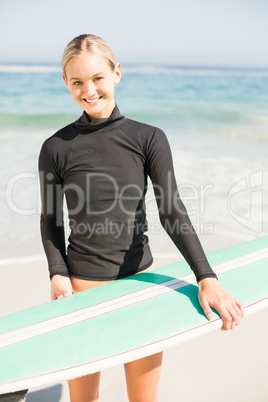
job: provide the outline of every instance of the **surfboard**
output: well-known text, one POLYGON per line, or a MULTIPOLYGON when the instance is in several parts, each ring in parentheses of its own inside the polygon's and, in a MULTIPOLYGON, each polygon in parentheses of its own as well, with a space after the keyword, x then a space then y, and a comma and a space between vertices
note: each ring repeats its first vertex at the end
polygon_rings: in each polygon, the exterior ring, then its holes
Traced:
MULTIPOLYGON (((153 354, 221 327, 221 318, 215 313, 211 321, 206 320, 198 301, 198 288, 194 275, 185 261, 180 261, 157 269, 129 277, 25 310, 0 318, 0 394, 12 392, 74 378, 153 354)), ((244 304, 247 315, 268 306, 268 236, 258 239, 214 252, 207 255, 210 262, 219 279, 220 284, 244 304)))

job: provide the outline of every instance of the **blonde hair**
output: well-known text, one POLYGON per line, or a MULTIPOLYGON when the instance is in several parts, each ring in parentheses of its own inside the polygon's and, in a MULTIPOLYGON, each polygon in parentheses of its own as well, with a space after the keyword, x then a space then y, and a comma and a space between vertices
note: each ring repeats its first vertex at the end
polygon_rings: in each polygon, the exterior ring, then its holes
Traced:
POLYGON ((105 40, 95 35, 89 34, 83 34, 76 37, 70 42, 68 44, 64 50, 62 58, 62 67, 64 75, 66 76, 66 65, 71 58, 78 55, 84 51, 88 51, 100 56, 106 58, 110 66, 112 71, 115 69, 116 63, 114 55, 111 48, 105 40))

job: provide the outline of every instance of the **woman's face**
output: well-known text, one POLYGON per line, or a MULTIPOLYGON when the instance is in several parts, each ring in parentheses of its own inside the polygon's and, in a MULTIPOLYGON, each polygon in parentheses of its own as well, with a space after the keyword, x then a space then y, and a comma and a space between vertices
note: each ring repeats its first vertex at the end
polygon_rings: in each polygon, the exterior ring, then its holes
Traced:
POLYGON ((120 64, 117 64, 113 72, 106 58, 89 52, 84 52, 71 58, 66 65, 66 77, 63 73, 63 78, 67 86, 70 91, 75 102, 88 114, 91 119, 108 118, 111 114, 115 106, 114 95, 114 84, 119 83, 121 76, 121 68, 120 64))

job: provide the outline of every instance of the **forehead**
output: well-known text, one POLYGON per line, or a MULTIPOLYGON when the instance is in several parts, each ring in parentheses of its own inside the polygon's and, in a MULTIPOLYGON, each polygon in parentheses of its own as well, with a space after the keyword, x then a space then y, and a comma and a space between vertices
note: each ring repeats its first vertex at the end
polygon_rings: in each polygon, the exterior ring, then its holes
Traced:
POLYGON ((73 77, 87 77, 95 75, 101 72, 104 73, 111 73, 111 69, 109 63, 107 59, 101 56, 94 54, 90 52, 83 52, 78 55, 73 57, 67 62, 66 67, 66 73, 69 79, 73 77))

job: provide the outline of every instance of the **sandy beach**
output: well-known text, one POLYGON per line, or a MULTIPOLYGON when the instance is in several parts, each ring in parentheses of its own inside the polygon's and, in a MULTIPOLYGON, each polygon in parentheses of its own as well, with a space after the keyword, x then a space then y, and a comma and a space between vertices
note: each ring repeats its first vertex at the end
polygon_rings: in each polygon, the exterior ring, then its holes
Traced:
MULTIPOLYGON (((236 402, 240 400, 244 402, 268 402, 267 365, 268 308, 245 318, 240 327, 231 332, 216 331, 168 350, 164 353, 164 361, 159 391, 160 397, 160 402, 190 402, 199 401, 236 402)), ((2 281, 1 285, 0 316, 4 315, 48 301, 50 292, 46 261, 15 264, 0 267, 2 281)), ((119 366, 102 371, 100 402, 127 402, 123 367, 119 366)), ((40 388, 31 389, 26 399, 30 402, 69 402, 67 383, 63 382, 40 388)))

